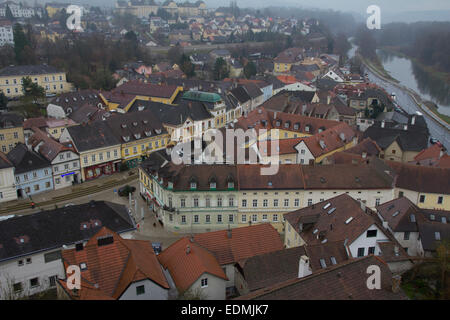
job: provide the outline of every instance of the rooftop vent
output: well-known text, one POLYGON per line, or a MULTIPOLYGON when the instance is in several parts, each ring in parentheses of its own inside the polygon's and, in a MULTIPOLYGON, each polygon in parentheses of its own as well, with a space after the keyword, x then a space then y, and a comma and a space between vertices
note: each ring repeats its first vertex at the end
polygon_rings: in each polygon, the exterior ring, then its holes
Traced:
POLYGON ((331 208, 328 212, 328 214, 332 214, 336 209, 336 207, 331 208))

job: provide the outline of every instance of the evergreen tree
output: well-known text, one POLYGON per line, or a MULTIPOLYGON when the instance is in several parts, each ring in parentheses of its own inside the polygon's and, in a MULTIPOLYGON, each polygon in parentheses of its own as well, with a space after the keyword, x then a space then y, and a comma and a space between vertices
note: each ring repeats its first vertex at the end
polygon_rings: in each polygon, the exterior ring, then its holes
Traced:
POLYGON ((222 58, 220 57, 216 59, 213 71, 214 79, 217 80, 223 80, 223 79, 228 77, 229 75, 229 70, 226 61, 222 58))
POLYGON ((9 5, 7 5, 5 11, 5 18, 11 21, 15 20, 15 17, 14 17, 10 8, 9 5))
POLYGON ((181 56, 180 60, 179 65, 181 69, 186 75, 187 77, 191 77, 195 76, 195 68, 188 56, 183 53, 181 56))
POLYGON ((257 73, 256 65, 251 61, 249 61, 244 67, 244 74, 247 79, 251 78, 251 77, 256 75, 257 73))
POLYGON ((7 108, 8 100, 4 93, 2 92, 0 92, 0 110, 6 110, 7 108))
POLYGON ((21 25, 17 23, 14 26, 13 30, 14 40, 14 48, 16 61, 18 64, 22 64, 25 62, 26 58, 24 54, 25 47, 30 46, 30 44, 25 34, 21 25))

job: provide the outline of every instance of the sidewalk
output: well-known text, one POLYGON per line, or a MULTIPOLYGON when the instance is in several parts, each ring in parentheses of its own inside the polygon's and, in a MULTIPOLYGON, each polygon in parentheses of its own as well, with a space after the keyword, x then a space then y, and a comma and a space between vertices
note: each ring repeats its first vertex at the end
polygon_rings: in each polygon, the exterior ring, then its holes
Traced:
POLYGON ((110 189, 117 189, 123 185, 132 183, 137 180, 137 169, 133 169, 108 176, 103 176, 94 180, 85 182, 73 186, 51 191, 43 192, 39 194, 31 196, 31 199, 23 199, 11 201, 2 204, 0 210, 0 215, 14 213, 18 211, 21 213, 27 213, 32 211, 36 211, 36 208, 41 208, 45 206, 56 204, 63 202, 67 203, 71 200, 101 192, 110 189), (31 208, 31 202, 35 202, 35 209, 31 208))

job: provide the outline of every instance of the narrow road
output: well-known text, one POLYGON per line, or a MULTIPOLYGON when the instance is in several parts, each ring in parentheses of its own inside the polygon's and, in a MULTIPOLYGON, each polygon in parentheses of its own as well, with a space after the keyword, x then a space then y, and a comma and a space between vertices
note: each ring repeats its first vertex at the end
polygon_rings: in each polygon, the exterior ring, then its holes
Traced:
POLYGON ((366 65, 365 65, 365 70, 368 75, 370 82, 374 83, 385 89, 389 93, 395 93, 397 102, 407 113, 413 114, 418 111, 422 113, 426 122, 431 136, 437 139, 450 151, 450 134, 449 125, 429 110, 428 110, 426 106, 422 105, 422 109, 419 105, 420 101, 416 101, 411 92, 407 92, 412 89, 406 88, 402 88, 403 86, 395 83, 379 75, 366 65))

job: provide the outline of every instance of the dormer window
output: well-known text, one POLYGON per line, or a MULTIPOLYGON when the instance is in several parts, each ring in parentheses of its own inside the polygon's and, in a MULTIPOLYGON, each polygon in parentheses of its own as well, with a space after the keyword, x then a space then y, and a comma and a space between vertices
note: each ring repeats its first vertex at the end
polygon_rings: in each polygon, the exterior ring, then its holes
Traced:
POLYGON ((295 123, 297 124, 294 124, 294 130, 298 130, 299 128, 299 123, 295 123))
POLYGON ((135 126, 135 127, 139 124, 137 122, 133 122, 133 126, 135 126))
POLYGON ((155 129, 156 134, 161 134, 162 130, 160 129, 155 129))
POLYGON ((134 133, 134 136, 136 139, 140 139, 141 138, 141 134, 140 133, 136 133, 135 135, 134 133))
POLYGON ((151 136, 151 131, 146 131, 144 132, 147 137, 151 136))
POLYGON ((308 125, 305 127, 305 131, 308 132, 310 131, 310 125, 308 125))
POLYGON ((193 181, 190 183, 190 188, 192 189, 196 189, 197 187, 197 183, 193 181))
POLYGON ((130 137, 128 136, 124 136, 122 137, 125 142, 128 142, 130 139, 130 137))
POLYGON ((276 122, 276 126, 280 126, 281 124, 281 123, 278 119, 276 122))
POLYGON ((170 182, 168 182, 168 187, 169 189, 173 189, 173 182, 168 181, 170 182))
POLYGON ((285 122, 284 126, 285 128, 289 128, 290 124, 290 122, 288 121, 286 122, 285 122))
POLYGON ((233 181, 229 181, 228 184, 228 189, 233 189, 234 187, 234 182, 233 181))

